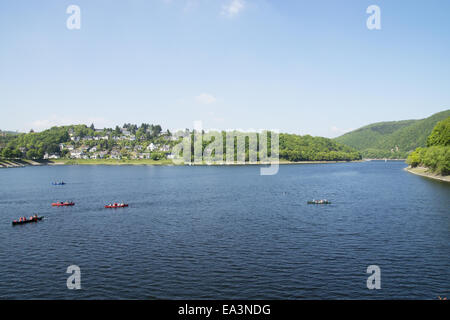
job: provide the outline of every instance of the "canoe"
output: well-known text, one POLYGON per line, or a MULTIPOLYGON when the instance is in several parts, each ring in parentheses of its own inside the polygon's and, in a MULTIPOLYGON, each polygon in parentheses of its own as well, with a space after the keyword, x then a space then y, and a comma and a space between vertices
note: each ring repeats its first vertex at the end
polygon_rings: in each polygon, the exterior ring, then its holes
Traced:
POLYGON ((76 204, 72 202, 69 203, 67 202, 63 203, 52 203, 52 206, 58 206, 56 207, 65 206, 73 206, 76 204))
POLYGON ((331 202, 326 200, 316 200, 312 201, 308 201, 307 204, 331 204, 331 202))
POLYGON ((121 205, 105 205, 105 208, 124 208, 129 206, 128 204, 125 204, 121 205))
POLYGON ((13 226, 18 225, 31 223, 40 221, 44 218, 42 215, 41 217, 33 218, 34 219, 29 219, 22 221, 15 220, 11 222, 13 226))

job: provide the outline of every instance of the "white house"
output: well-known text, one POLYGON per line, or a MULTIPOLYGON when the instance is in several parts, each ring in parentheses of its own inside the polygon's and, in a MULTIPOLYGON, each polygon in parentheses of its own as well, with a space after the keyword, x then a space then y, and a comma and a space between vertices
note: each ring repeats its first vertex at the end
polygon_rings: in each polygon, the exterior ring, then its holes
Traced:
POLYGON ((80 150, 75 150, 70 152, 70 158, 77 159, 81 159, 85 154, 80 150))
POLYGON ((170 146, 166 145, 164 145, 160 147, 160 150, 164 152, 166 152, 170 151, 170 146))
POLYGON ((121 159, 121 155, 120 152, 114 151, 112 151, 110 155, 111 160, 112 159, 116 159, 120 160, 121 159))
POLYGON ((155 144, 151 143, 150 144, 147 148, 147 150, 151 151, 151 152, 155 150, 157 147, 155 144))

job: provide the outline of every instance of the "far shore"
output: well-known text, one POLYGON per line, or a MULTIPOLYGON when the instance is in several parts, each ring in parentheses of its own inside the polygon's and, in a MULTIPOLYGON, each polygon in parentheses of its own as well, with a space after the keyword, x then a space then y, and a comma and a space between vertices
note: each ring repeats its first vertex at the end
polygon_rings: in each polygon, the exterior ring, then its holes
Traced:
MULTIPOLYGON (((0 159, 0 168, 13 168, 29 166, 51 166, 74 165, 97 165, 120 166, 132 165, 135 166, 172 166, 185 165, 183 164, 176 164, 170 159, 157 160, 147 159, 123 159, 119 160, 115 159, 68 159, 46 160, 4 159, 0 159)), ((314 164, 325 164, 348 163, 359 163, 369 161, 385 161, 385 159, 361 159, 363 160, 343 161, 304 161, 294 162, 286 160, 279 160, 279 165, 291 165, 314 164)), ((254 165, 270 165, 270 163, 264 163, 260 162, 252 163, 247 162, 243 163, 234 163, 230 164, 226 163, 222 164, 209 164, 204 162, 200 164, 185 164, 191 166, 208 166, 221 165, 231 166, 254 165)), ((404 161, 404 159, 387 159, 387 161, 404 161)))
MULTIPOLYGON (((162 160, 141 159, 129 160, 124 159, 120 160, 110 159, 69 159, 47 160, 29 160, 17 159, 15 160, 0 160, 0 167, 5 168, 9 168, 31 166, 52 166, 75 165, 105 165, 116 166, 133 165, 137 166, 141 165, 158 166, 172 166, 185 165, 183 164, 176 164, 171 160, 166 159, 162 160)), ((293 162, 285 160, 280 160, 278 164, 281 165, 290 165, 313 164, 325 164, 348 163, 354 163, 363 162, 366 160, 342 161, 307 161, 293 162)), ((270 163, 260 163, 262 162, 251 163, 245 162, 247 163, 217 164, 210 164, 206 163, 196 164, 186 164, 189 165, 195 166, 224 165, 231 166, 254 165, 270 165, 270 163)))
POLYGON ((446 182, 450 182, 450 176, 444 176, 432 173, 433 172, 429 172, 429 169, 425 167, 418 167, 414 168, 410 167, 406 167, 405 170, 413 174, 432 179, 446 182))

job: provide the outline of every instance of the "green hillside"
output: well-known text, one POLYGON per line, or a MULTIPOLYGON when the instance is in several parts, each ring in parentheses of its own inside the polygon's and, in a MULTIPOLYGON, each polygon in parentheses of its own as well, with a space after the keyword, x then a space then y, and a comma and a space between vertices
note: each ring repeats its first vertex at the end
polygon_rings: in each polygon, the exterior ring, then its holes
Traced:
POLYGON ((364 158, 405 158, 414 150, 419 147, 423 147, 427 146, 427 140, 436 124, 450 116, 450 110, 446 110, 435 114, 425 119, 384 122, 377 123, 369 125, 345 134, 335 139, 337 142, 345 144, 354 148, 361 152, 364 158))
MULTIPOLYGON (((0 158, 9 159, 27 159, 40 160, 46 156, 53 155, 59 158, 91 159, 96 160, 102 152, 102 159, 151 159, 155 160, 166 159, 174 145, 178 143, 181 138, 173 135, 168 131, 164 133, 159 125, 155 126, 147 124, 138 125, 125 124, 122 129, 118 127, 98 130, 84 125, 55 127, 41 132, 33 132, 14 135, 6 135, 0 138, 0 158), (154 149, 150 150, 151 145, 154 149)), ((361 154, 353 148, 330 139, 321 137, 313 137, 308 135, 302 136, 290 134, 279 134, 279 154, 281 159, 294 162, 307 161, 349 161, 361 159, 361 154)), ((247 162, 249 158, 250 142, 246 137, 248 133, 234 131, 235 137, 241 136, 245 144, 237 144, 237 140, 234 141, 234 147, 235 159, 237 155, 237 150, 240 146, 240 152, 245 152, 247 162)), ((222 131, 223 143, 223 154, 226 155, 227 139, 227 132, 222 131)), ((215 139, 204 136, 202 143, 203 149, 215 139)), ((254 135, 259 142, 259 134, 255 132, 254 135)))
POLYGON ((420 147, 408 156, 407 162, 412 168, 419 166, 427 167, 432 172, 443 175, 450 175, 450 117, 447 117, 446 119, 438 123, 434 128, 427 141, 427 148, 420 147))

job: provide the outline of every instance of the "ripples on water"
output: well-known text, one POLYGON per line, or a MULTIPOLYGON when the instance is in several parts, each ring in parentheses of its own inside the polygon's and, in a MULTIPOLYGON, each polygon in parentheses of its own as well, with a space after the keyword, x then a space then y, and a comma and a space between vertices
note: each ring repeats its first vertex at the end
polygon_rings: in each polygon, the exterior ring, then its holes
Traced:
POLYGON ((370 163, 295 165, 282 166, 277 176, 260 176, 258 167, 119 167, 95 166, 32 167, 0 170, 0 298, 31 298, 80 299, 99 298, 144 299, 148 298, 193 299, 213 298, 234 299, 359 299, 414 298, 434 299, 449 295, 450 263, 449 253, 450 225, 450 185, 409 174, 402 170, 405 164, 397 162, 372 162, 370 163), (380 265, 382 275, 382 289, 369 291, 366 287, 366 267, 372 264, 380 265), (82 275, 82 290, 75 291, 66 289, 67 267, 73 264, 80 266, 82 275), (10 220, 36 212, 46 217, 45 222, 13 227, 10 220), (70 208, 51 208, 50 203, 58 200, 74 200, 77 206, 70 208), (128 209, 106 210, 103 205, 115 201, 131 203, 128 209), (306 205, 306 200, 326 197, 334 202, 329 206, 306 205), (64 186, 52 186, 50 181, 63 180, 70 184, 64 186))

